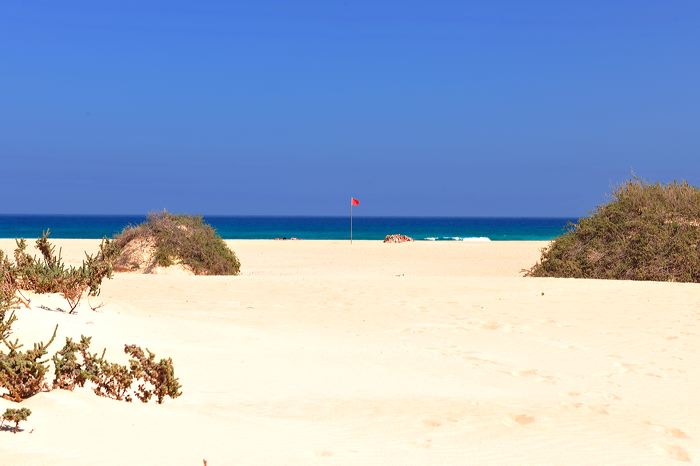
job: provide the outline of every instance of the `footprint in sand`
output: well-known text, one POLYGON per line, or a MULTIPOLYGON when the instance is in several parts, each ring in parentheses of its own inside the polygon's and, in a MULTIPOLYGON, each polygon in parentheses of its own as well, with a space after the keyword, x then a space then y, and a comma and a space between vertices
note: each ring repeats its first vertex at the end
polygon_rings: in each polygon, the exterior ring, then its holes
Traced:
POLYGON ((546 375, 541 374, 537 369, 526 369, 524 370, 516 370, 510 371, 510 375, 520 377, 529 377, 539 382, 551 384, 556 384, 556 378, 552 376, 546 375))
POLYGON ((634 364, 628 363, 616 362, 612 365, 617 369, 619 373, 636 373, 637 371, 635 370, 638 366, 634 364))
POLYGON ((532 423, 535 422, 535 418, 533 416, 526 414, 518 414, 516 415, 511 415, 511 419, 515 422, 520 425, 527 425, 532 423))
POLYGON ((415 446, 420 448, 429 449, 432 447, 432 438, 428 438, 420 441, 412 441, 411 443, 415 446))
POLYGON ((482 328, 488 330, 497 330, 501 328, 501 325, 496 322, 487 322, 483 324, 482 323, 482 328))
POLYGON ((511 333, 514 331, 514 327, 509 324, 501 324, 497 322, 491 321, 481 323, 481 328, 487 330, 499 330, 505 333, 511 333))
POLYGON ((459 418, 451 417, 451 416, 444 419, 431 418, 427 418, 423 420, 423 425, 427 427, 433 428, 437 428, 442 426, 446 424, 453 424, 459 422, 459 418))
POLYGON ((656 449, 661 451, 665 453, 671 458, 678 461, 689 462, 691 461, 690 455, 688 453, 685 449, 678 445, 657 445, 656 449))
MULTIPOLYGON (((653 449, 666 454, 671 458, 678 461, 690 462, 691 458, 688 452, 684 448, 679 445, 671 444, 655 444, 653 449)), ((645 424, 649 425, 651 429, 657 432, 662 433, 668 438, 677 439, 688 439, 689 437, 685 432, 678 428, 665 426, 646 421, 645 424)))
POLYGON ((432 428, 440 427, 442 424, 442 422, 438 420, 434 419, 425 419, 423 422, 424 425, 428 427, 434 427, 432 428))
POLYGON ((653 431, 665 434, 668 437, 678 439, 686 439, 690 438, 685 432, 680 429, 673 427, 669 427, 657 424, 654 424, 648 421, 645 423, 650 426, 653 431))
POLYGON ((609 413, 607 409, 607 405, 588 405, 588 409, 592 412, 598 414, 604 415, 608 415, 609 413))
POLYGON ((686 433, 679 429, 675 428, 666 428, 665 431, 666 435, 673 438, 680 438, 685 439, 689 438, 689 437, 686 433))

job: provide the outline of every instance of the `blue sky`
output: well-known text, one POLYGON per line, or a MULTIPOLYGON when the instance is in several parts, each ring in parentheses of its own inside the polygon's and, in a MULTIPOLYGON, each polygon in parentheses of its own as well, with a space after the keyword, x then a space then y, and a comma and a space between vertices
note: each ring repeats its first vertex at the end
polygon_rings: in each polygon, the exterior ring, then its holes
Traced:
POLYGON ((700 4, 696 1, 416 1, 134 1, 6 0, 0 4, 0 167, 4 171, 0 188, 3 213, 139 213, 166 208, 172 211, 211 214, 345 215, 350 194, 363 200, 357 215, 558 216, 582 215, 604 200, 611 187, 635 174, 651 181, 681 179, 700 185, 700 4))

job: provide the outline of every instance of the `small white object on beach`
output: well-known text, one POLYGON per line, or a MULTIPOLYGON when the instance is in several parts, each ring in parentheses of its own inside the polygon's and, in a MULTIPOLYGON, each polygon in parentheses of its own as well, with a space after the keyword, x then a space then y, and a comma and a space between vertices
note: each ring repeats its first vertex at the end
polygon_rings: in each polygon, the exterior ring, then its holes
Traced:
POLYGON ((450 241, 473 242, 489 242, 492 240, 487 237, 463 237, 456 236, 452 237, 440 237, 442 238, 434 237, 427 237, 423 240, 430 241, 440 241, 438 240, 446 241, 450 241))

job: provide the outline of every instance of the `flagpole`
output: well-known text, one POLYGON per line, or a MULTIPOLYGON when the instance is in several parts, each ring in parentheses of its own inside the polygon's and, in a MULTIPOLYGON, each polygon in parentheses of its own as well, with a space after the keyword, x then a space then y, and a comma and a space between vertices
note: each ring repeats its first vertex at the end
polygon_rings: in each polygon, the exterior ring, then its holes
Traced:
POLYGON ((351 197, 350 210, 350 244, 352 244, 352 231, 353 227, 352 214, 353 203, 351 197))

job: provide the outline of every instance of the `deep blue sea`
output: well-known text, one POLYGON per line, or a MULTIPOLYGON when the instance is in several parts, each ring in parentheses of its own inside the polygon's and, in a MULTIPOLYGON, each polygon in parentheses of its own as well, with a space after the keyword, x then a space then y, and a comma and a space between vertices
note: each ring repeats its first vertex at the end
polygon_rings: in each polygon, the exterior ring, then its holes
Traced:
MULTIPOLYGON (((577 220, 573 218, 476 218, 378 217, 354 216, 353 221, 353 239, 381 240, 388 234, 399 233, 408 235, 418 240, 501 240, 545 240, 554 238, 563 232, 568 222, 577 220)), ((348 217, 284 217, 262 216, 205 216, 205 220, 213 226, 224 239, 270 239, 280 237, 306 239, 348 239, 350 226, 348 217)), ((110 237, 129 225, 135 225, 145 220, 145 216, 88 216, 66 215, 0 215, 0 238, 37 238, 44 229, 50 229, 52 238, 95 238, 110 237)))

